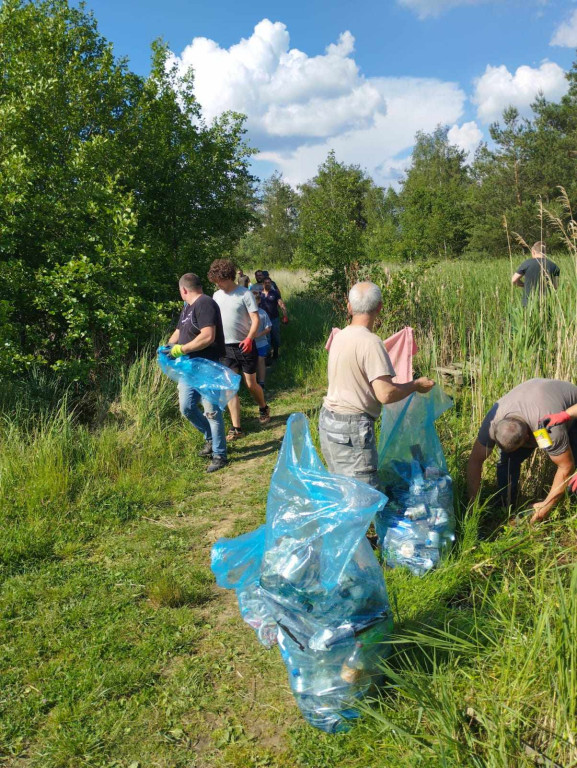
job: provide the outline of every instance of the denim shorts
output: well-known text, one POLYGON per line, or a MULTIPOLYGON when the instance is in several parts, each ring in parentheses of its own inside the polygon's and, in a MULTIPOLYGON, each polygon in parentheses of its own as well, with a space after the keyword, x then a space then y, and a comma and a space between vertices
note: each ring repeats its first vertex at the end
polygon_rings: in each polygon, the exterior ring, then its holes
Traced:
POLYGON ((322 451, 330 472, 355 478, 378 488, 379 484, 377 472, 378 459, 374 426, 376 420, 367 414, 343 414, 335 413, 323 407, 320 414, 319 423, 319 434, 322 451))
POLYGON ((266 345, 259 347, 257 345, 256 350, 259 358, 260 357, 267 357, 271 349, 270 344, 266 344, 266 345))

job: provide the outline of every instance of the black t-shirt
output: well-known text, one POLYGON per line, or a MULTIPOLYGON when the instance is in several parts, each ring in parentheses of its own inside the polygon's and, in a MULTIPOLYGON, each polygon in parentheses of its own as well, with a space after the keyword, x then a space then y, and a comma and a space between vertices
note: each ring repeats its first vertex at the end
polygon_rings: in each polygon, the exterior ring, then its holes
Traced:
POLYGON ((218 362, 225 353, 224 336, 219 305, 211 298, 203 294, 191 305, 186 304, 180 315, 177 327, 179 331, 179 344, 185 344, 196 338, 202 329, 208 326, 215 326, 215 338, 212 344, 201 350, 188 353, 190 358, 199 357, 218 362))
POLYGON ((279 317, 278 301, 281 299, 280 293, 272 287, 266 296, 263 291, 261 294, 260 305, 268 315, 271 320, 279 317))
POLYGON ((538 288, 541 297, 548 290, 551 285, 552 279, 559 276, 560 270, 558 266, 552 261, 546 258, 528 258, 517 268, 516 272, 524 276, 524 285, 523 306, 526 306, 531 292, 538 288))

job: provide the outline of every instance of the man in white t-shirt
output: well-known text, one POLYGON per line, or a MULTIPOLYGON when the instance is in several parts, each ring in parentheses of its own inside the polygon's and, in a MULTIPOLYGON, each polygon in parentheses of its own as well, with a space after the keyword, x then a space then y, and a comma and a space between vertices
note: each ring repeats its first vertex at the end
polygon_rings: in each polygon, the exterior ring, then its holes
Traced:
MULTIPOLYGON (((256 374, 258 357, 254 340, 259 328, 258 308, 255 299, 249 290, 236 284, 236 268, 232 261, 225 259, 217 259, 212 263, 208 273, 208 279, 219 288, 212 297, 220 309, 224 334, 225 354, 220 362, 243 376, 246 385, 255 401, 259 406, 259 422, 264 425, 270 421, 270 412, 262 388, 258 383, 256 374)), ((228 404, 232 425, 227 435, 227 442, 242 436, 240 416, 240 401, 237 394, 228 404)))
POLYGON ((372 332, 376 318, 382 309, 382 297, 379 287, 369 282, 360 282, 351 288, 347 307, 352 319, 351 324, 335 336, 329 352, 328 371, 328 392, 320 412, 319 427, 321 447, 329 469, 333 473, 351 476, 378 488, 377 453, 374 424, 380 414, 381 405, 400 401, 414 392, 427 393, 434 385, 433 380, 423 377, 404 384, 393 383, 395 372, 381 338, 372 332))

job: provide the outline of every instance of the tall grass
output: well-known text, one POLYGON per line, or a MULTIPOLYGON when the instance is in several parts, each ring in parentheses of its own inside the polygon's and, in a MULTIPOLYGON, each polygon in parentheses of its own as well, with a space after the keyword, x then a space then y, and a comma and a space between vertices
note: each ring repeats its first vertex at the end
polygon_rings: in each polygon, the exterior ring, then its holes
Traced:
MULTIPOLYGON (((276 753, 252 740, 234 765, 380 765, 393 768, 577 766, 577 566, 577 525, 570 504, 563 505, 554 520, 536 529, 506 527, 487 501, 471 509, 466 507, 462 481, 467 454, 484 413, 501 394, 532 375, 574 379, 577 354, 577 284, 574 254, 560 258, 561 278, 558 292, 523 311, 520 292, 509 285, 513 263, 470 260, 396 271, 384 281, 383 337, 408 324, 414 327, 419 348, 416 365, 421 374, 457 362, 469 364, 470 380, 453 391, 456 407, 441 418, 440 430, 457 495, 459 534, 456 549, 442 567, 421 580, 399 570, 386 575, 398 630, 386 669, 388 686, 366 711, 365 724, 350 735, 327 740, 303 726, 304 736, 284 736, 293 746, 276 761, 276 753)), ((0 754, 20 754, 22 743, 38 739, 37 765, 129 765, 133 757, 114 760, 130 717, 141 723, 142 740, 147 741, 149 723, 180 701, 180 678, 168 699, 155 699, 158 658, 181 653, 181 627, 191 620, 186 603, 208 599, 210 576, 199 572, 194 589, 180 580, 203 543, 191 525, 173 539, 157 526, 149 550, 128 535, 141 518, 165 515, 167 496, 174 516, 182 503, 210 527, 210 515, 193 496, 202 487, 203 467, 193 454, 194 432, 178 414, 174 385, 160 374, 151 349, 125 370, 99 398, 94 424, 83 421, 64 389, 40 378, 6 398, 0 421, 0 577, 0 623, 10 640, 4 657, 12 693, 0 703, 0 754), (104 535, 126 537, 126 544, 97 561, 82 561, 82 552, 104 535), (33 707, 22 692, 22 681, 50 692, 33 707), (35 600, 51 605, 47 632, 42 621, 34 623, 35 600), (118 705, 94 704, 102 686, 117 693, 118 705), (50 600, 53 574, 60 579, 57 608, 50 600), (68 603, 74 599, 80 627, 67 618, 68 603), (98 640, 90 644, 93 616, 98 617, 98 640), (143 636, 135 659, 130 640, 143 636), (81 650, 73 646, 83 625, 81 650), (21 633, 13 621, 26 615, 21 633), (109 623, 117 634, 109 647, 109 623), (73 662, 64 659, 61 637, 73 662), (93 577, 102 581, 91 593, 93 577), (69 570, 56 565, 74 561, 69 570), (117 602, 124 588, 126 604, 117 602), (83 602, 83 589, 93 602, 83 602)), ((324 343, 332 325, 343 325, 324 297, 305 292, 306 274, 273 273, 288 302, 290 322, 283 330, 282 357, 270 376, 271 391, 296 411, 308 392, 319 405, 327 381, 324 343)), ((151 735, 147 764, 190 765, 189 749, 176 761, 173 735, 159 758, 158 743, 151 735)), ((253 704, 236 698, 236 688, 230 682, 219 692, 221 709, 250 717, 253 704)), ((543 493, 548 467, 538 459, 524 475, 526 495, 543 493)), ((196 656, 185 644, 194 672, 187 690, 202 690, 199 681, 213 679, 201 653, 196 656)), ((258 664, 253 635, 234 629, 234 652, 258 664)), ((233 515, 247 506, 242 492, 225 496, 233 515)), ((211 645, 213 630, 204 617, 188 633, 196 639, 205 630, 211 645)), ((262 476, 243 477, 244 489, 264 488, 262 476)), ((206 765, 232 764, 217 754, 206 765)), ((280 704, 278 720, 294 718, 280 704)), ((226 680, 227 668, 218 668, 218 676, 226 680)))

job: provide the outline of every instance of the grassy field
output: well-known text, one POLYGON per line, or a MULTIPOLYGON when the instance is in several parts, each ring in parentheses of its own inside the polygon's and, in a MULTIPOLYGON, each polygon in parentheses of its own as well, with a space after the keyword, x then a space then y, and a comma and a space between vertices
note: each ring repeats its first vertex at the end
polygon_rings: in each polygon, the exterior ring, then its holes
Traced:
MULTIPOLYGON (((233 445, 230 468, 210 477, 196 454, 200 437, 178 415, 174 385, 161 375, 151 354, 144 354, 91 403, 94 416, 89 423, 42 378, 6 395, 0 427, 0 677, 0 764, 17 768, 75 768, 79 766, 126 768, 254 767, 359 768, 577 766, 577 525, 572 507, 565 501, 546 525, 513 527, 489 502, 495 473, 489 462, 485 495, 477 508, 466 510, 463 494, 464 463, 484 411, 507 389, 536 374, 577 380, 577 283, 574 263, 564 258, 560 290, 545 307, 524 313, 509 286, 509 263, 460 262, 394 272, 386 282, 382 336, 411 323, 420 348, 416 363, 421 374, 457 361, 469 363, 473 379, 454 391, 455 407, 441 418, 440 431, 458 497, 458 540, 452 556, 437 570, 421 580, 399 570, 385 574, 396 619, 396 639, 387 667, 387 686, 351 733, 331 737, 305 726, 292 699, 278 650, 267 652, 240 619, 234 595, 217 589, 209 567, 211 546, 217 538, 247 532, 263 521, 268 485, 288 414, 300 409, 310 416, 313 432, 326 382, 324 341, 331 326, 342 322, 318 295, 296 294, 304 278, 274 273, 288 297, 291 322, 285 329, 281 359, 270 375, 272 422, 259 428, 255 406, 244 400, 246 437, 233 445)), ((539 456, 524 473, 525 503, 542 497, 550 471, 539 456)))

